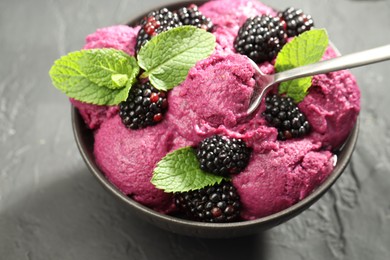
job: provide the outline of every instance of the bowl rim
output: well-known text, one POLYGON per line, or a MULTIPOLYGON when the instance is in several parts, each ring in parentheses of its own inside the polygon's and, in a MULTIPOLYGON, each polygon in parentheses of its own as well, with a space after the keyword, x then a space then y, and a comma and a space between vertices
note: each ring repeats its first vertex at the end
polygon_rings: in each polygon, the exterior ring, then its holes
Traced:
MULTIPOLYGON (((148 221, 153 223, 172 232, 205 237, 202 231, 207 230, 215 232, 214 235, 206 235, 206 237, 223 237, 220 232, 227 229, 232 232, 232 237, 236 234, 243 235, 255 232, 259 230, 264 230, 280 224, 294 217, 309 207, 322 197, 328 189, 332 186, 345 170, 354 151, 358 136, 360 119, 357 117, 355 124, 339 153, 342 157, 337 156, 337 162, 331 174, 325 179, 321 185, 316 188, 306 197, 285 209, 267 216, 255 219, 229 223, 212 223, 198 222, 160 213, 137 202, 124 194, 106 178, 104 174, 97 165, 93 156, 93 148, 89 147, 83 135, 84 133, 89 132, 93 136, 93 130, 87 128, 77 108, 71 105, 71 116, 73 133, 78 148, 83 159, 93 176, 95 176, 105 189, 132 208, 136 209, 134 212, 140 215, 152 217, 154 219, 147 218, 148 221), (173 222, 176 226, 180 226, 187 230, 191 229, 190 233, 170 227, 173 222), (247 227, 259 227, 248 231, 247 227)), ((160 5, 160 7, 174 8, 192 3, 198 3, 202 4, 209 1, 200 0, 190 1, 186 0, 164 5, 160 5)), ((128 22, 123 24, 133 24, 138 21, 146 14, 152 10, 149 10, 128 22)), ((330 44, 337 54, 340 55, 338 50, 330 41, 330 44)), ((158 4, 152 11, 153 10, 159 8, 158 4)))

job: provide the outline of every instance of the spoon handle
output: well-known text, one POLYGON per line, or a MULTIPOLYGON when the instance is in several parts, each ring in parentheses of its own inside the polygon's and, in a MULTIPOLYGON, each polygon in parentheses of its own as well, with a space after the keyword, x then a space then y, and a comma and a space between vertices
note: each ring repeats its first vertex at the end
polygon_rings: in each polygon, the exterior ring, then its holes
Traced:
POLYGON ((275 83, 279 83, 285 81, 303 77, 316 75, 334 71, 352 68, 388 60, 390 59, 390 45, 387 45, 380 47, 350 54, 308 65, 277 73, 274 76, 275 83))

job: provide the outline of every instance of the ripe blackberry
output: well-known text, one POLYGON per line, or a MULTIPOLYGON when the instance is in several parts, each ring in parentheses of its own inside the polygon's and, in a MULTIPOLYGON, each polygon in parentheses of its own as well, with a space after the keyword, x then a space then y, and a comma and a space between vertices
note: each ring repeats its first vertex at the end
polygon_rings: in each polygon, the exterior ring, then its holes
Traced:
POLYGON ((141 27, 137 35, 136 50, 137 53, 146 42, 148 42, 151 38, 160 33, 168 30, 182 25, 176 13, 171 12, 167 8, 163 8, 152 12, 142 19, 140 23, 141 27))
POLYGON ((253 18, 248 18, 241 28, 240 28, 237 36, 234 42, 234 47, 238 53, 246 55, 257 63, 265 61, 270 61, 274 59, 287 41, 287 35, 283 25, 284 23, 277 17, 273 17, 266 15, 256 16, 253 18))
POLYGON ((133 86, 130 91, 127 100, 120 103, 119 106, 119 114, 122 120, 122 122, 127 128, 134 129, 138 129, 143 128, 154 125, 161 121, 166 110, 168 106, 167 97, 166 92, 160 91, 155 88, 148 82, 144 83, 138 83, 133 86))
POLYGON ((221 184, 217 184, 213 186, 208 186, 198 190, 180 193, 175 193, 175 203, 178 209, 186 215, 189 219, 197 221, 206 222, 218 223, 231 222, 239 220, 241 205, 239 196, 234 186, 229 182, 222 182, 221 184))
POLYGON ((266 109, 263 113, 267 122, 271 124, 274 127, 278 129, 278 139, 283 140, 301 137, 307 134, 310 130, 310 126, 304 114, 300 112, 299 108, 295 105, 292 99, 288 97, 285 97, 274 94, 266 97, 266 109))
POLYGON ((283 20, 285 21, 286 25, 287 34, 289 37, 293 37, 311 29, 314 25, 313 18, 309 15, 304 14, 302 10, 300 9, 296 9, 292 7, 290 7, 283 11, 278 13, 278 17, 283 20))
POLYGON ((223 137, 225 136, 214 135, 210 137, 203 140, 199 145, 197 151, 197 157, 200 164, 201 169, 205 171, 213 173, 219 175, 226 176, 230 174, 236 174, 242 171, 247 165, 250 159, 251 149, 246 146, 245 142, 240 139, 223 137))
POLYGON ((183 25, 191 25, 205 30, 210 31, 212 30, 213 24, 211 20, 203 15, 198 9, 198 5, 192 4, 188 7, 184 7, 177 10, 177 14, 179 18, 179 19, 183 25))

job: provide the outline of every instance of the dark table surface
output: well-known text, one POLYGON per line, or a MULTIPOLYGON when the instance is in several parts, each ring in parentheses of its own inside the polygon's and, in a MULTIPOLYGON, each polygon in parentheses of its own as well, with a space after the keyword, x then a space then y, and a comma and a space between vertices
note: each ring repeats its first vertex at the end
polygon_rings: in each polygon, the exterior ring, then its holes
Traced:
MULTIPOLYGON (((336 184, 320 201, 302 214, 288 222, 266 232, 252 236, 225 240, 212 240, 179 236, 159 229, 144 222, 136 217, 105 191, 89 172, 79 154, 74 141, 71 127, 69 102, 65 96, 52 87, 48 72, 54 60, 68 52, 80 49, 83 45, 85 36, 97 28, 121 23, 156 6, 175 1, 149 0, 91 0, 87 1, 61 0, 14 1, 10 0, 0 0, 0 259, 166 259, 390 259, 390 115, 389 111, 390 91, 390 63, 387 62, 353 70, 362 91, 362 108, 359 140, 350 165, 336 184)), ((291 5, 301 8, 314 17, 317 27, 326 27, 333 43, 345 54, 390 43, 390 0, 324 0, 266 0, 267 4, 283 9, 291 5)))

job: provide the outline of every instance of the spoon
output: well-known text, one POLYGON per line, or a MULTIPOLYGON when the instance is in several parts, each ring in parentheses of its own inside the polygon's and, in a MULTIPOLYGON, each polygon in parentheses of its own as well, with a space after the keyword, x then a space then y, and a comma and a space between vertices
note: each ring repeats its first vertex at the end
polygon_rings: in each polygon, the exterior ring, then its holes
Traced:
POLYGON ((350 54, 299 67, 289 70, 272 74, 264 74, 260 69, 255 62, 248 58, 256 72, 255 75, 256 84, 253 92, 247 114, 249 115, 255 111, 259 106, 264 95, 268 89, 278 83, 299 78, 346 69, 362 66, 383 61, 390 59, 390 45, 386 45, 380 47, 350 54))

